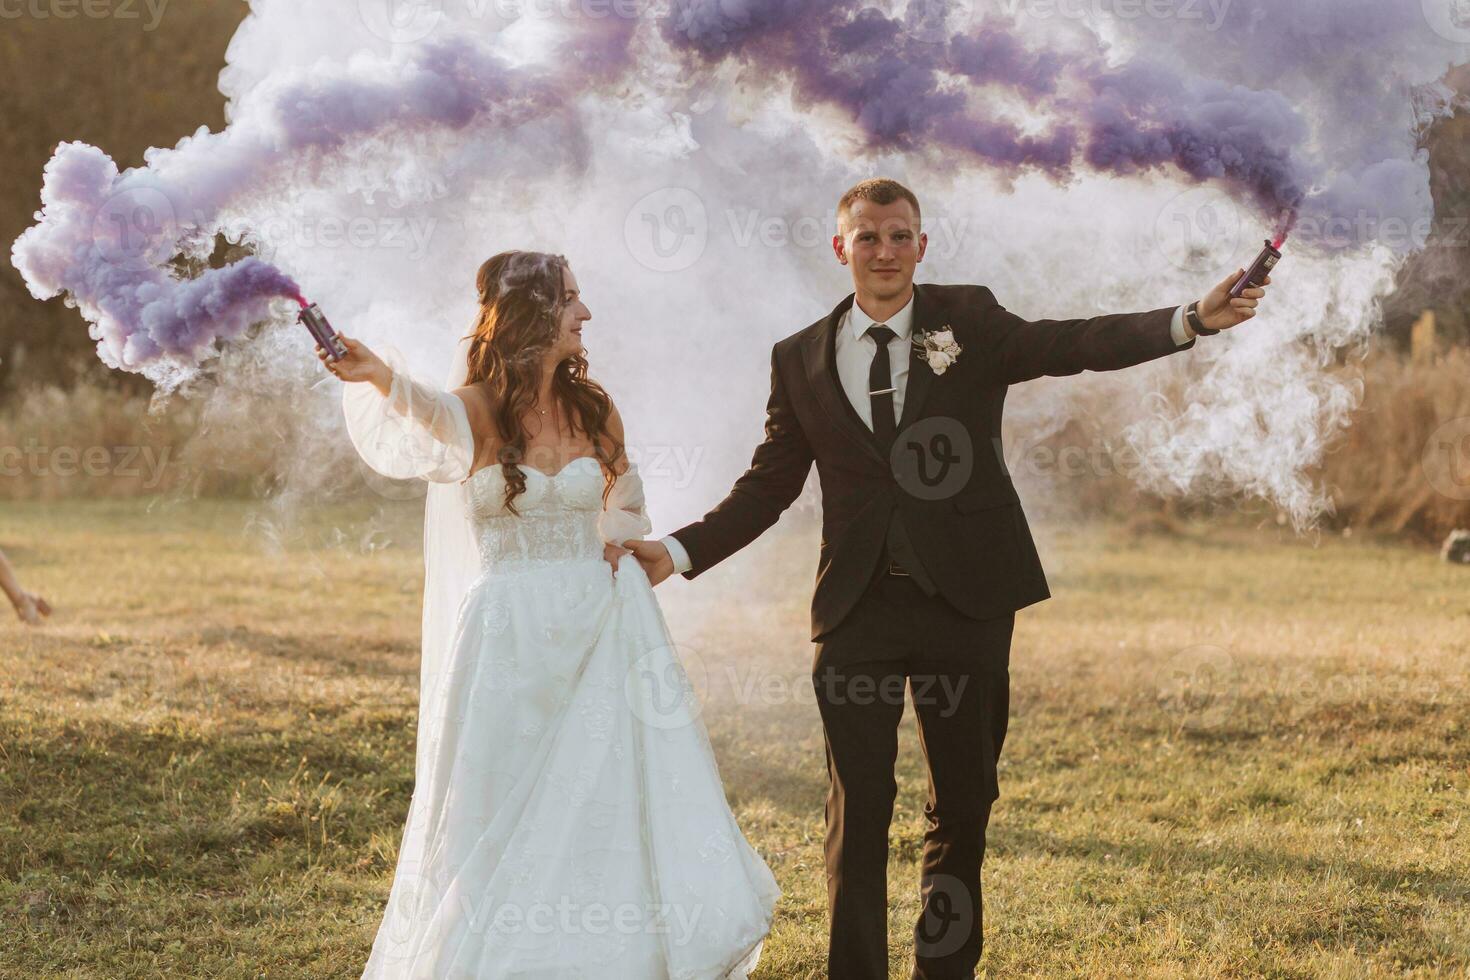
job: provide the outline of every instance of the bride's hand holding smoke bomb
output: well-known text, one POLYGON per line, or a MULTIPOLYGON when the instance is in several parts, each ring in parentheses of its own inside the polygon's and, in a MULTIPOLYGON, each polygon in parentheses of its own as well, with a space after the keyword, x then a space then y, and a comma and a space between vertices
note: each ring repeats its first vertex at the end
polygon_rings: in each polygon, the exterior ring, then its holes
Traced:
POLYGON ((317 355, 329 372, 345 382, 371 382, 385 397, 391 389, 392 370, 380 357, 364 344, 343 334, 337 334, 338 338, 347 351, 346 355, 339 359, 333 359, 319 343, 316 347, 317 355))

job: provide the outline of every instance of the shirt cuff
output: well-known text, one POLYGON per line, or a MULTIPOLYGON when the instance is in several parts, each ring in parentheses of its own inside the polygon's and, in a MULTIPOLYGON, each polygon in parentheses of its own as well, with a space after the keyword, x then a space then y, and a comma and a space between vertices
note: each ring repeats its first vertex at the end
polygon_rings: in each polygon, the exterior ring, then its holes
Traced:
POLYGON ((661 541, 668 551, 673 562, 675 574, 684 574, 691 569, 692 563, 686 550, 674 536, 664 536, 661 541))
POLYGON ((1171 336, 1177 346, 1181 346, 1193 340, 1197 335, 1189 326, 1185 317, 1185 306, 1180 306, 1175 310, 1171 324, 1171 336))

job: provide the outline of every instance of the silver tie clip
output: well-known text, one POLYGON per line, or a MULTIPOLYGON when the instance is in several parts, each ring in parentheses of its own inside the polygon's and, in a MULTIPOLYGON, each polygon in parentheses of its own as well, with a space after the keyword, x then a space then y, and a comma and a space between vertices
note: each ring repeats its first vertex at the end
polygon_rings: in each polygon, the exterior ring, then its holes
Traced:
POLYGON ((890 388, 869 392, 870 396, 875 396, 897 392, 895 387, 890 387, 890 388))

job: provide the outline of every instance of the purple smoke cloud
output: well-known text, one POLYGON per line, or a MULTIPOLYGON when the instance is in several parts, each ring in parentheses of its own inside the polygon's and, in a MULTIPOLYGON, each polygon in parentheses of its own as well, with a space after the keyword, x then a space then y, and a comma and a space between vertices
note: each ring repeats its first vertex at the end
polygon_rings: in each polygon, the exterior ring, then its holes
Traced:
POLYGON ((1413 160, 1410 84, 1394 80, 1395 69, 1446 68, 1465 52, 1430 29, 1417 3, 1385 4, 1375 0, 1239 0, 1209 7, 1213 23, 1190 21, 1203 4, 1177 4, 1173 16, 1116 17, 1144 40, 1128 60, 1099 34, 1064 51, 1026 44, 1022 19, 1059 21, 1061 5, 996 2, 984 16, 966 2, 912 2, 903 17, 844 0, 677 0, 661 27, 668 43, 692 62, 706 67, 733 63, 750 68, 749 77, 789 81, 799 103, 843 109, 873 150, 966 154, 969 163, 1016 173, 1037 171, 1062 182, 1080 169, 1130 176, 1154 172, 1216 182, 1247 200, 1283 235, 1305 211, 1325 224, 1357 215, 1377 220, 1418 217, 1427 200, 1424 168, 1413 160), (1342 155, 1326 159, 1297 98, 1334 102, 1328 119, 1360 134, 1342 155), (1051 121, 1040 135, 1004 120, 984 93, 989 86, 1023 97, 1051 121), (1228 81, 1204 73, 1224 65, 1235 78, 1228 81), (1396 85, 1406 90, 1402 101, 1386 98, 1396 85))
MULTIPOLYGON (((169 149, 149 149, 145 166, 122 173, 104 151, 80 142, 61 143, 45 168, 37 223, 17 237, 11 259, 38 300, 63 295, 86 316, 101 359, 111 367, 145 374, 167 391, 218 349, 218 344, 239 338, 253 325, 273 318, 272 301, 300 294, 289 275, 254 256, 186 279, 172 267, 180 256, 199 262, 209 256, 222 211, 235 200, 266 191, 292 167, 308 172, 361 140, 482 126, 506 129, 562 111, 568 83, 533 67, 515 68, 468 38, 450 37, 426 42, 405 59, 388 65, 366 59, 326 73, 289 75, 262 87, 223 133, 201 130, 169 149)), ((585 69, 598 73, 625 38, 617 34, 592 47, 585 69)))
MULTIPOLYGON (((506 131, 547 119, 564 120, 564 153, 574 166, 586 166, 598 143, 579 123, 579 102, 636 103, 653 91, 671 106, 733 75, 750 88, 788 88, 798 109, 842 115, 868 152, 908 152, 945 168, 983 167, 1012 177, 1037 172, 1063 184, 1080 171, 1213 182, 1250 203, 1283 234, 1298 216, 1419 219, 1427 209, 1427 172, 1414 141, 1414 127, 1450 108, 1430 83, 1464 48, 1430 30, 1417 3, 1388 4, 1375 0, 1240 0, 1207 6, 1216 22, 1193 24, 1181 4, 1176 17, 1060 24, 1028 9, 1027 0, 994 0, 982 14, 963 1, 910 0, 886 11, 852 0, 672 0, 645 15, 563 18, 541 60, 507 56, 482 23, 459 23, 416 43, 364 48, 343 60, 261 74, 231 105, 231 124, 219 134, 201 130, 170 149, 148 150, 144 167, 121 173, 100 149, 63 142, 46 168, 38 222, 15 241, 11 258, 38 299, 64 294, 83 312, 107 364, 147 374, 164 385, 272 312, 272 301, 295 291, 289 276, 256 259, 184 279, 175 269, 180 256, 201 265, 226 217, 240 202, 321 180, 335 160, 370 147, 442 133, 506 131)), ((1372 233, 1340 247, 1372 244, 1372 233)))
POLYGON ((62 143, 46 167, 39 224, 26 231, 15 244, 13 259, 35 297, 44 300, 65 293, 91 323, 100 358, 111 367, 138 372, 148 366, 197 363, 213 351, 215 341, 240 337, 251 324, 267 319, 271 300, 298 294, 296 283, 269 264, 250 258, 184 281, 171 276, 164 267, 174 253, 175 209, 167 196, 145 182, 120 179, 115 163, 100 150, 80 142, 62 143))

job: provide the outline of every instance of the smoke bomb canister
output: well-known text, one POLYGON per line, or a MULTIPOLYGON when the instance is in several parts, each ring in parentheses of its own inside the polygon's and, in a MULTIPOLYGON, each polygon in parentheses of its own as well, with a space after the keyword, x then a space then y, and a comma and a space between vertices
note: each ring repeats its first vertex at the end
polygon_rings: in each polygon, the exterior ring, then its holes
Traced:
POLYGON ((1229 293, 1230 298, 1238 298, 1245 289, 1261 286, 1272 269, 1282 257, 1282 253, 1267 239, 1262 250, 1248 269, 1232 287, 1229 293))
POLYGON ((341 361, 347 354, 345 346, 322 312, 317 304, 313 303, 302 308, 297 319, 305 325, 316 341, 334 361, 341 361))

